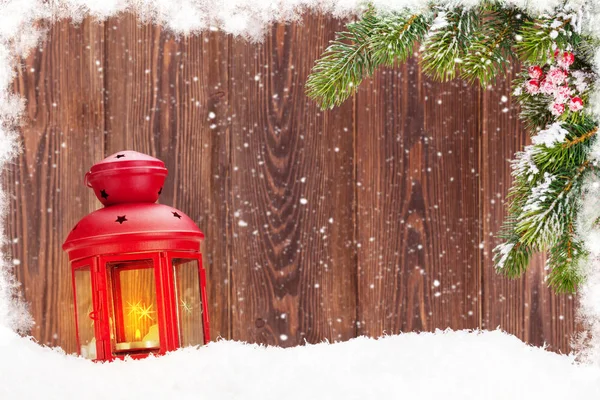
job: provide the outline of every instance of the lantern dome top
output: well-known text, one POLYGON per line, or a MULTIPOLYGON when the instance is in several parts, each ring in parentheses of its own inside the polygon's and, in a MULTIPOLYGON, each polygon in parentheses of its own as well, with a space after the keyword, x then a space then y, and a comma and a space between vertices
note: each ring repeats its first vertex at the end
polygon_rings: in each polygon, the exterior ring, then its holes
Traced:
POLYGON ((199 252, 201 242, 204 236, 192 219, 180 211, 167 205, 155 204, 162 191, 167 172, 164 162, 153 157, 133 151, 123 151, 114 154, 95 164, 85 176, 85 184, 93 189, 99 201, 106 206, 84 217, 72 230, 63 244, 63 249, 68 252, 71 261, 86 257, 100 255, 154 251, 182 251, 199 252))
POLYGON ((163 161, 136 151, 123 151, 114 154, 95 164, 85 176, 85 182, 87 186, 93 189, 99 201, 105 206, 123 203, 153 203, 157 201, 167 175, 167 170, 163 161))
POLYGON ((138 167, 153 167, 161 169, 165 169, 165 165, 163 161, 148 155, 134 151, 128 150, 115 153, 109 156, 95 164, 90 168, 90 172, 93 173, 104 170, 113 169, 117 169, 121 170, 125 168, 138 167))
POLYGON ((167 205, 142 203, 127 203, 114 205, 100 209, 86 216, 73 228, 63 245, 63 249, 68 252, 71 260, 102 254, 173 250, 184 251, 199 251, 201 242, 204 236, 192 219, 180 211, 167 205))

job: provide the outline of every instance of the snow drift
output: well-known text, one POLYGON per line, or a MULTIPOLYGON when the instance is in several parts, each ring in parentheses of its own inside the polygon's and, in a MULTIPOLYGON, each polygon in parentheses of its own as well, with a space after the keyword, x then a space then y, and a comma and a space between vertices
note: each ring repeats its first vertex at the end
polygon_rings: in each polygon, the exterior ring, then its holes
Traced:
POLYGON ((222 341, 199 348, 185 348, 159 358, 98 364, 43 347, 4 328, 0 328, 0 399, 7 399, 199 399, 261 399, 346 399, 487 399, 600 399, 600 368, 575 364, 572 356, 560 355, 526 345, 516 338, 499 331, 487 332, 453 331, 421 334, 411 333, 379 339, 358 338, 344 343, 310 345, 286 349, 222 341))

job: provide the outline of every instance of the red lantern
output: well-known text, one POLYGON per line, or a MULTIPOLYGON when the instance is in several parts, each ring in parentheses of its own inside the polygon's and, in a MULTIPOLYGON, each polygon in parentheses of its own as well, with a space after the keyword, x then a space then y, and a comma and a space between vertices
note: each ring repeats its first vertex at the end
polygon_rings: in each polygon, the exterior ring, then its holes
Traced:
POLYGON ((204 235, 190 218, 177 209, 157 203, 168 171, 162 161, 134 151, 124 151, 113 155, 94 165, 86 175, 85 181, 105 207, 86 216, 74 227, 62 247, 68 253, 71 264, 79 354, 86 358, 96 360, 111 360, 127 356, 142 358, 150 354, 162 354, 184 346, 206 344, 209 340, 209 325, 205 284, 205 272, 203 268, 200 247, 204 235))

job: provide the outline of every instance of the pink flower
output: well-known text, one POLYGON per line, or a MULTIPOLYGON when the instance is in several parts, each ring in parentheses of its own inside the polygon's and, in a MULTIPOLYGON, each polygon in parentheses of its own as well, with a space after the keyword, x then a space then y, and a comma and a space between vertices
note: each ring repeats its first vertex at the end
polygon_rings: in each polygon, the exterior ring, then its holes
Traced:
POLYGON ((539 80, 541 79, 543 75, 543 71, 541 67, 537 66, 531 66, 528 71, 529 73, 530 78, 534 79, 539 80))
POLYGON ((548 80, 544 80, 542 83, 541 81, 540 90, 538 90, 542 93, 547 94, 553 94, 557 88, 557 86, 548 80))
POLYGON ((554 92, 554 99, 555 103, 563 104, 567 102, 570 98, 572 93, 572 90, 567 86, 562 86, 557 88, 554 92))
POLYGON ((548 73, 546 79, 547 80, 551 82, 555 85, 560 85, 564 83, 568 75, 565 71, 560 68, 552 67, 548 73))
POLYGON ((526 89, 529 94, 535 94, 539 93, 540 89, 540 83, 539 81, 535 79, 532 79, 527 82, 526 83, 526 89))
POLYGON ((575 59, 575 57, 573 53, 569 52, 564 52, 557 60, 558 65, 567 70, 568 70, 570 66, 574 63, 575 59))
POLYGON ((550 110, 552 114, 556 116, 560 116, 564 113, 565 109, 565 104, 552 103, 549 107, 550 110))
POLYGON ((569 105, 569 107, 570 111, 575 112, 577 112, 583 109, 584 108, 584 104, 582 99, 579 97, 573 97, 570 102, 569 105))

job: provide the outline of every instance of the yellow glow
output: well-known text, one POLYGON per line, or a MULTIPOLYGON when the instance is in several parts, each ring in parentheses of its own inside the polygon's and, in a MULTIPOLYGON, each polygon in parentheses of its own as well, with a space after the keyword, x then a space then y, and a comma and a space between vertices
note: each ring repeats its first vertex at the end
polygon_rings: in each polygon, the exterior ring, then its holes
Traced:
POLYGON ((139 300, 138 302, 134 304, 130 302, 127 302, 127 308, 128 312, 127 316, 131 316, 134 315, 134 318, 138 314, 141 307, 141 303, 139 300))
POLYGON ((145 342, 159 342, 159 332, 158 325, 154 325, 150 326, 148 333, 142 340, 145 342))
POLYGON ((113 293, 114 321, 113 329, 115 342, 114 347, 117 351, 122 351, 159 348, 160 344, 159 340, 147 342, 144 338, 149 335, 151 327, 157 323, 157 303, 155 283, 155 271, 152 267, 152 260, 131 260, 133 261, 118 262, 107 264, 111 272, 111 281, 113 293))
POLYGON ((150 315, 156 312, 152 310, 153 305, 151 303, 148 307, 142 306, 139 308, 138 317, 139 320, 147 319, 151 321, 155 319, 150 315))
POLYGON ((147 305, 146 303, 140 300, 141 301, 130 301, 126 302, 124 321, 124 328, 128 334, 128 338, 127 342, 139 342, 143 338, 149 334, 151 326, 154 326, 154 315, 156 312, 152 303, 147 305))

